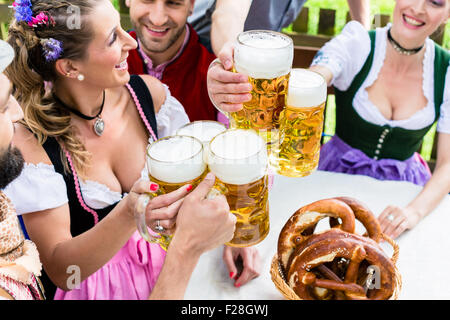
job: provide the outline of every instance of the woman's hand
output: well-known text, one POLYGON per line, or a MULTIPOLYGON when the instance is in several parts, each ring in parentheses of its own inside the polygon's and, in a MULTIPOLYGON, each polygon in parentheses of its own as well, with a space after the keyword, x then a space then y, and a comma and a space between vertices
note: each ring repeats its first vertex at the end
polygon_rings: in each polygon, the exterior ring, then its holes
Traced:
MULTIPOLYGON (((175 228, 175 224, 178 212, 183 202, 184 198, 192 188, 190 185, 185 185, 174 191, 166 194, 162 194, 155 197, 150 200, 146 208, 146 223, 153 231, 158 232, 155 228, 158 224, 166 229, 163 233, 168 234, 172 234, 175 228)), ((136 206, 138 202, 138 197, 143 194, 154 193, 158 191, 159 186, 151 181, 139 180, 133 186, 127 198, 128 210, 132 218, 134 219, 134 211, 136 210, 136 206)))
POLYGON ((400 235, 405 231, 414 228, 418 223, 421 219, 420 213, 408 207, 404 208, 396 206, 387 206, 378 218, 381 226, 382 232, 393 239, 397 238, 400 235))
POLYGON ((212 62, 207 74, 207 85, 210 98, 213 103, 220 111, 227 112, 235 112, 241 110, 244 102, 250 101, 252 97, 250 93, 252 87, 248 80, 248 76, 238 73, 230 72, 233 65, 233 60, 234 44, 230 42, 224 45, 216 60, 212 62))
POLYGON ((225 246, 223 253, 223 259, 228 269, 230 278, 235 280, 234 286, 239 287, 245 284, 260 275, 261 267, 260 255, 256 248, 252 247, 241 248, 225 246), (237 263, 242 263, 243 267, 242 272, 239 273, 237 263))

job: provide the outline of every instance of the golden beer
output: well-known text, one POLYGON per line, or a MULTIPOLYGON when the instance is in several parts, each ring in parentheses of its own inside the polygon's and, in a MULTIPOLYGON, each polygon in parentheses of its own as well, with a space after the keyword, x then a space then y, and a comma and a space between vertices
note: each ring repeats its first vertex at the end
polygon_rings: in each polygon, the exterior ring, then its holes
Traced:
MULTIPOLYGON (((158 192, 148 194, 148 199, 164 193, 169 193, 187 184, 191 184, 195 188, 203 179, 207 172, 207 167, 203 160, 203 145, 201 141, 191 136, 170 136, 158 140, 151 144, 147 149, 146 165, 148 170, 150 180, 158 184, 159 188, 158 192)), ((172 238, 171 234, 159 234, 157 238, 148 230, 145 219, 145 207, 135 215, 139 232, 144 239, 150 242, 157 242, 166 251, 172 238)))
POLYGON ((303 69, 293 69, 291 73, 291 77, 286 109, 281 113, 280 117, 279 140, 275 143, 270 151, 270 155, 269 160, 271 168, 279 174, 291 177, 301 177, 311 174, 318 166, 320 151, 320 143, 323 129, 324 113, 327 89, 325 79, 317 73, 303 69))
POLYGON ((224 132, 216 136, 210 143, 209 169, 216 175, 216 185, 210 194, 219 193, 225 195, 231 211, 237 218, 236 229, 233 239, 227 245, 235 247, 246 247, 254 245, 262 241, 267 235, 269 231, 269 212, 267 170, 267 149, 265 141, 253 130, 233 129, 224 132))
POLYGON ((257 131, 265 140, 269 145, 278 138, 279 118, 280 114, 285 106, 290 70, 292 66, 293 56, 293 43, 291 38, 283 34, 271 31, 256 30, 241 33, 238 37, 234 55, 234 71, 247 75, 252 87, 251 93, 252 97, 251 101, 244 103, 242 111, 234 112, 229 114, 231 128, 253 129, 257 131))

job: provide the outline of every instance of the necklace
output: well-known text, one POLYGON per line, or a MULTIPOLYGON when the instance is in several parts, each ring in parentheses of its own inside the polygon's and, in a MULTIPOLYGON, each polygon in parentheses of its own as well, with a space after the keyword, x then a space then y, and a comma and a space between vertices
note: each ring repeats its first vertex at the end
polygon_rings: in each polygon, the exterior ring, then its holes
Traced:
POLYGON ((406 49, 401 46, 397 41, 393 39, 390 31, 392 30, 390 28, 387 33, 388 37, 388 39, 396 51, 404 55, 412 55, 417 53, 422 49, 424 45, 421 46, 417 48, 410 49, 406 49))
POLYGON ((103 90, 103 98, 102 103, 100 107, 100 110, 97 115, 93 116, 87 116, 82 113, 74 108, 70 107, 63 102, 54 94, 53 93, 53 98, 63 107, 69 111, 82 118, 86 120, 91 120, 96 119, 96 120, 93 126, 93 129, 96 135, 100 136, 102 135, 105 128, 105 124, 103 119, 102 119, 100 115, 101 115, 104 105, 105 99, 105 90, 103 90))

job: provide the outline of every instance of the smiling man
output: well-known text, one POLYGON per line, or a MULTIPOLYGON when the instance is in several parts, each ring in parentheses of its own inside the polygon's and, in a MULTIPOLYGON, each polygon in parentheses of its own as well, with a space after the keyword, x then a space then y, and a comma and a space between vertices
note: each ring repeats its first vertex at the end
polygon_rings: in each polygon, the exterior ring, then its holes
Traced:
POLYGON ((138 48, 129 52, 128 61, 129 73, 134 74, 148 74, 157 78, 167 85, 175 98, 180 101, 189 117, 190 121, 201 120, 217 120, 217 111, 212 104, 208 95, 206 81, 206 76, 209 64, 216 57, 199 42, 199 37, 192 27, 187 22, 187 18, 192 12, 195 0, 127 0, 126 4, 130 9, 130 16, 134 29, 130 33, 138 42, 138 48))

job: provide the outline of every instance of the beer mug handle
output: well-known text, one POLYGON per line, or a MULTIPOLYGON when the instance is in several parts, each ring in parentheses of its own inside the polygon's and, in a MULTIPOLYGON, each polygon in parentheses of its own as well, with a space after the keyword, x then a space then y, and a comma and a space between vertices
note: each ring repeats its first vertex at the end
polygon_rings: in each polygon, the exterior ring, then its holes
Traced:
POLYGON ((137 228, 140 234, 143 239, 150 243, 160 243, 161 237, 154 236, 149 233, 148 228, 146 222, 146 208, 148 204, 156 195, 152 194, 141 194, 138 198, 137 203, 135 207, 134 216, 136 222, 137 228))
MULTIPOLYGON (((211 102, 216 109, 221 113, 229 120, 230 120, 230 116, 228 112, 224 111, 216 105, 214 101, 211 97, 209 90, 208 91, 208 95, 211 102)), ((210 64, 208 68, 208 70, 216 64, 218 64, 222 65, 222 64, 219 58, 215 58, 210 64)))

